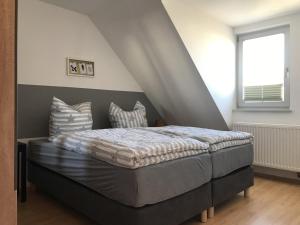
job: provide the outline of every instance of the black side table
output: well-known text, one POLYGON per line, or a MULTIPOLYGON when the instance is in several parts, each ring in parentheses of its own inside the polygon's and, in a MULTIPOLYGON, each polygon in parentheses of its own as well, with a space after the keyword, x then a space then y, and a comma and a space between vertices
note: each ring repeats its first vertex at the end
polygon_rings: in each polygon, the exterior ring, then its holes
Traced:
POLYGON ((25 202, 27 198, 27 154, 27 146, 25 143, 19 142, 18 141, 17 154, 17 192, 21 202, 25 202))

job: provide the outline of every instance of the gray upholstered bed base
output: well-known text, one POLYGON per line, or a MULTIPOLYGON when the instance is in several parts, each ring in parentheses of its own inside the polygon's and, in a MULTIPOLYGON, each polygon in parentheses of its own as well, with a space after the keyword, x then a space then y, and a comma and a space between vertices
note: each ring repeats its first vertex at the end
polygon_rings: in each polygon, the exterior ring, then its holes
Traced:
POLYGON ((248 188, 253 185, 253 172, 250 166, 242 168, 222 178, 214 179, 198 188, 181 195, 159 203, 137 208, 124 205, 116 201, 109 199, 94 191, 62 175, 33 162, 29 160, 29 181, 36 185, 38 188, 47 193, 66 205, 83 214, 98 223, 104 225, 178 225, 187 220, 199 214, 204 210, 210 207, 215 206, 231 198, 238 193, 248 188))
POLYGON ((33 162, 29 161, 29 181, 36 185, 38 188, 47 193, 66 205, 85 215, 96 222, 103 225, 177 225, 199 214, 212 205, 211 192, 211 182, 205 184, 198 188, 184 194, 156 204, 137 208, 126 206, 115 201, 107 198, 94 191, 63 176, 33 162))
POLYGON ((237 193, 241 192, 250 187, 254 185, 254 176, 253 169, 249 166, 242 168, 235 171, 225 176, 220 178, 214 179, 211 181, 212 187, 212 198, 213 206, 216 206, 225 201, 230 199, 236 195, 237 193))
POLYGON ((216 179, 227 175, 234 171, 247 166, 252 165, 253 161, 254 153, 253 148, 253 144, 244 144, 246 145, 242 145, 231 147, 230 147, 223 149, 211 153, 211 160, 213 169, 213 173, 212 177, 216 179))
POLYGON ((148 166, 135 169, 130 169, 112 165, 103 161, 95 159, 88 155, 65 150, 46 140, 39 140, 29 142, 30 153, 29 151, 29 159, 44 167, 49 169, 73 180, 109 198, 117 201, 125 205, 136 207, 140 207, 145 205, 158 203, 194 189, 210 181, 212 176, 211 156, 207 153, 201 154, 168 161, 148 166))
MULTIPOLYGON (((208 182, 197 188, 173 198, 156 203, 141 207, 136 207, 128 206, 110 198, 105 197, 93 188, 78 181, 60 171, 54 163, 52 169, 48 156, 45 163, 44 155, 31 155, 29 159, 29 181, 35 184, 41 189, 72 208, 82 213, 93 220, 103 225, 178 225, 186 220, 195 216, 204 210, 217 205, 231 198, 238 193, 253 185, 253 172, 251 166, 246 166, 219 178, 214 178, 208 182)), ((45 146, 37 143, 42 149, 47 150, 45 146)), ((68 157, 76 161, 76 157, 68 155, 68 157)), ((241 149, 250 148, 246 146, 240 146, 241 149)), ((53 155, 53 152, 46 152, 45 154, 53 155)))

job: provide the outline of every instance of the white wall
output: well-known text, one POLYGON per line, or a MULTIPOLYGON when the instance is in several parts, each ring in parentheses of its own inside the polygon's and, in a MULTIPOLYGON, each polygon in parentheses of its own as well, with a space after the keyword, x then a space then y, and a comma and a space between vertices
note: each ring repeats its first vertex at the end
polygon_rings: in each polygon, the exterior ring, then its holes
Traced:
POLYGON ((292 112, 252 112, 234 111, 233 116, 233 122, 251 122, 258 123, 279 124, 300 125, 300 47, 299 43, 300 37, 300 14, 296 14, 287 16, 265 21, 258 23, 246 26, 237 27, 234 32, 238 34, 272 27, 290 24, 290 47, 289 62, 290 66, 289 68, 290 74, 290 94, 291 108, 292 112))
POLYGON ((46 3, 36 0, 19 0, 18 37, 18 84, 26 84, 71 87, 131 91, 141 91, 140 87, 114 52, 99 31, 87 16, 46 3), (95 78, 69 77, 66 74, 66 57, 71 57, 95 61, 95 78))
POLYGON ((205 14, 197 7, 198 3, 192 0, 181 1, 171 0, 164 0, 162 1, 174 24, 195 64, 219 109, 227 123, 230 126, 232 119, 232 109, 235 102, 235 39, 232 28, 219 21, 205 14))

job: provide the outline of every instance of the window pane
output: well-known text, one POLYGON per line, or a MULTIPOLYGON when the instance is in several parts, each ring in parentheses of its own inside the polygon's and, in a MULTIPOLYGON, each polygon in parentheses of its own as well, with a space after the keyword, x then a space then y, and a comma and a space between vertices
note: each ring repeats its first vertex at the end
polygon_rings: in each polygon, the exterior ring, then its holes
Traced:
POLYGON ((285 35, 283 33, 279 34, 273 35, 246 40, 243 43, 243 72, 242 70, 243 78, 243 87, 248 86, 254 86, 275 85, 284 84, 284 73, 285 51, 285 35))

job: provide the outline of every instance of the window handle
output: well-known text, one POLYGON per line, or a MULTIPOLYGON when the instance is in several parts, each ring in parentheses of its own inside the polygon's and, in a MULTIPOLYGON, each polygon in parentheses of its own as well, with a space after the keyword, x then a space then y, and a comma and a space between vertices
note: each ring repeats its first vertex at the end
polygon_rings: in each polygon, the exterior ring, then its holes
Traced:
POLYGON ((285 71, 285 78, 287 79, 289 76, 289 68, 286 68, 285 71))

